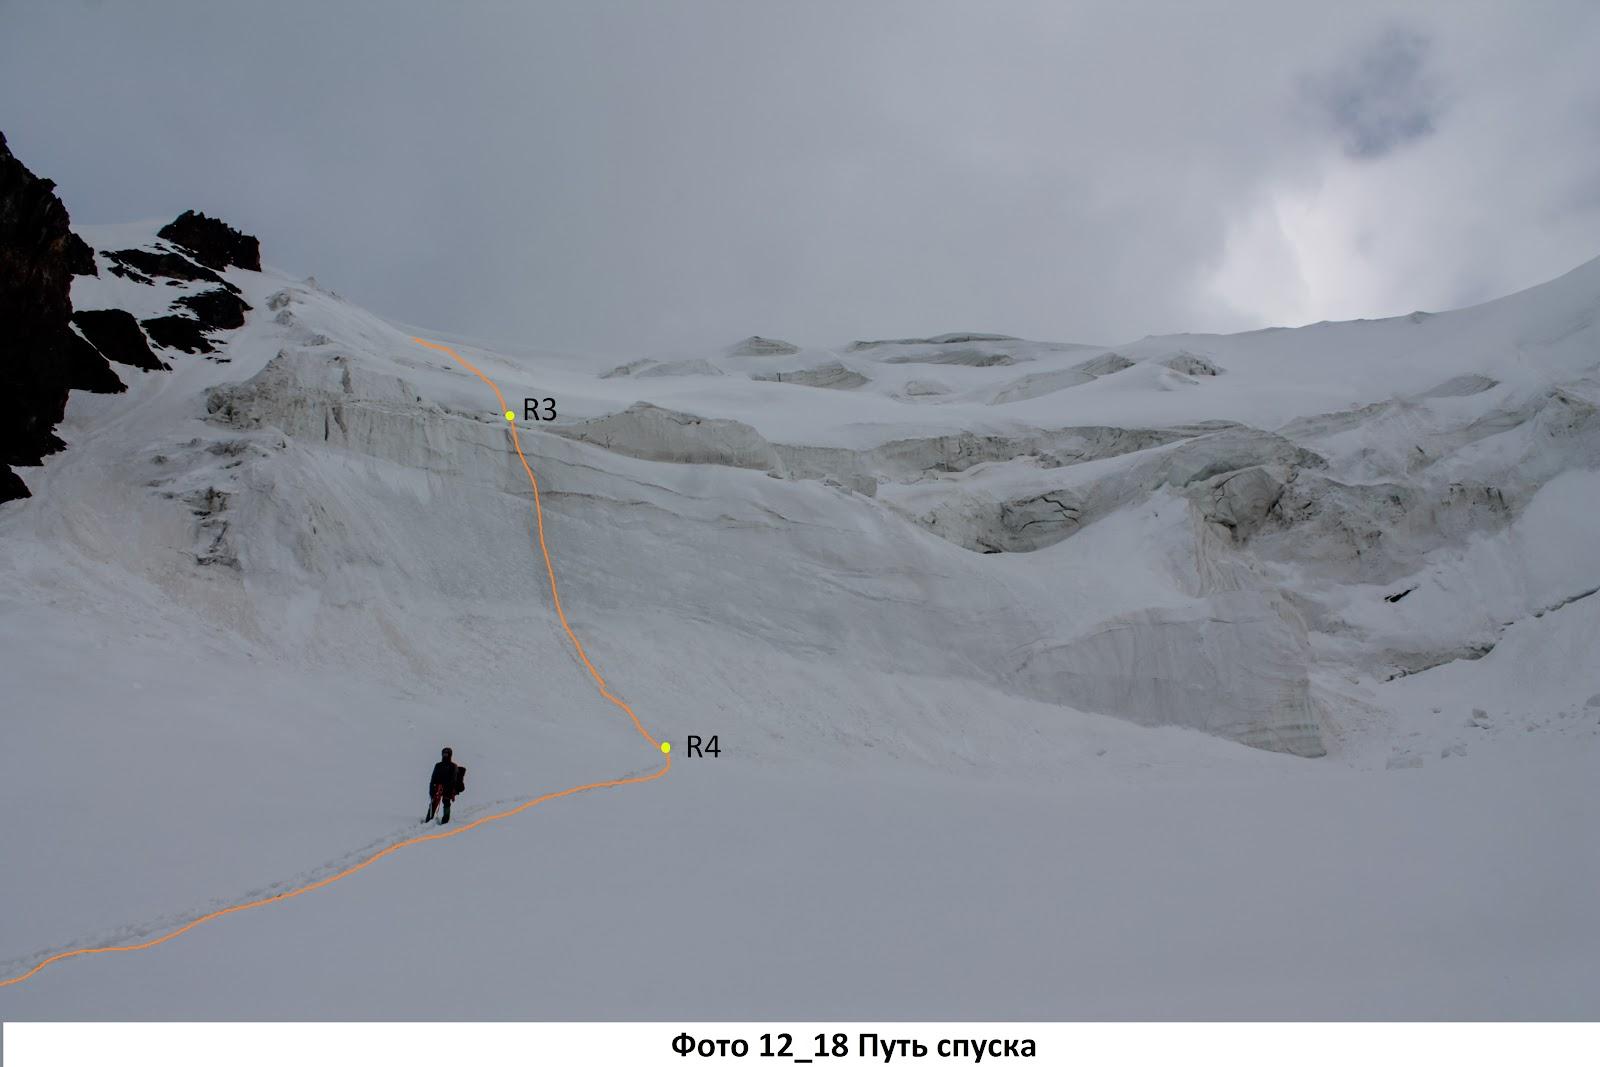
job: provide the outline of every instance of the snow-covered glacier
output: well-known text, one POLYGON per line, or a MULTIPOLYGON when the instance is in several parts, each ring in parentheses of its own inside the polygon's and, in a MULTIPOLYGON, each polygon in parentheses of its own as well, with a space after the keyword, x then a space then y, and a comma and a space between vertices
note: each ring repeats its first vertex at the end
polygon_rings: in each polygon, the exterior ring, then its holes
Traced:
MULTIPOLYGON (((221 272, 252 310, 206 354, 159 350, 170 370, 121 369, 126 394, 72 394, 60 453, 22 474, 34 496, 0 507, 0 615, 8 709, 0 775, 17 787, 1 879, 0 976, 65 945, 111 943, 315 874, 416 828, 423 758, 446 742, 474 769, 469 811, 646 764, 628 725, 596 693, 553 615, 526 481, 508 432, 537 472, 562 601, 592 654, 659 736, 719 735, 723 757, 679 764, 658 791, 577 800, 455 846, 452 881, 429 892, 425 859, 392 860, 319 897, 232 921, 129 963, 65 962, 14 993, 17 1016, 316 1013, 314 990, 355 989, 335 1017, 409 1011, 399 928, 419 953, 464 945, 482 977, 432 1003, 449 1015, 514 1017, 519 989, 538 991, 534 1015, 593 1014, 565 983, 643 954, 687 958, 673 915, 727 926, 687 964, 698 983, 644 978, 614 1007, 618 1015, 1015 1016, 1281 1016, 1575 1012, 1600 990, 1580 959, 1600 945, 1580 892, 1600 863, 1580 805, 1600 750, 1600 259, 1544 285, 1470 309, 1223 336, 1184 334, 1106 346, 969 332, 821 348, 756 336, 717 349, 588 357, 437 335, 366 313, 313 281, 231 267, 221 272), (1584 924, 1569 942, 1496 920, 1537 906, 1584 924), (499 384, 518 418, 511 426, 484 384, 414 336, 449 342, 499 384), (313 943, 336 944, 325 980, 285 982, 313 943), (1362 962, 1386 950, 1401 989, 1373 990, 1362 962), (1507 994, 1491 975, 1497 965, 1546 976, 1507 994), (226 989, 210 981, 230 956, 251 961, 226 989), (956 926, 941 948, 916 931, 956 926)), ((73 307, 157 313, 177 289, 106 271, 74 281, 73 307)), ((171 246, 126 227, 82 232, 99 252, 171 246)))

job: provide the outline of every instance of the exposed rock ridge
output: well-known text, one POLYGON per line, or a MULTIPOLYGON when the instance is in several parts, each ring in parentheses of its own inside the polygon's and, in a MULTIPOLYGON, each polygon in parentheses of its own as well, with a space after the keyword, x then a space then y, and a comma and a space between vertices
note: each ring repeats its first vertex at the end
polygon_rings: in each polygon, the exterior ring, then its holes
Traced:
POLYGON ((43 458, 65 446, 53 431, 64 415, 69 389, 114 393, 125 388, 103 357, 71 327, 71 286, 73 275, 97 273, 89 247, 71 231, 69 213, 54 192, 54 184, 33 174, 12 153, 0 133, 0 502, 30 495, 27 486, 11 467, 39 465, 43 458))
POLYGON ((111 274, 137 284, 156 286, 158 279, 185 290, 168 313, 138 321, 127 310, 111 307, 72 309, 72 280, 75 275, 98 275, 95 253, 70 229, 70 217, 49 180, 37 177, 15 157, 0 133, 0 503, 31 494, 12 466, 35 466, 65 445, 53 430, 64 417, 69 390, 121 393, 126 387, 111 363, 147 371, 170 369, 152 350, 150 344, 187 352, 214 353, 213 335, 243 326, 249 306, 239 295, 239 288, 215 272, 232 266, 260 270, 259 241, 205 215, 187 212, 160 231, 160 236, 185 250, 136 248, 103 253, 111 274), (192 292, 193 283, 208 283, 212 288, 192 292))

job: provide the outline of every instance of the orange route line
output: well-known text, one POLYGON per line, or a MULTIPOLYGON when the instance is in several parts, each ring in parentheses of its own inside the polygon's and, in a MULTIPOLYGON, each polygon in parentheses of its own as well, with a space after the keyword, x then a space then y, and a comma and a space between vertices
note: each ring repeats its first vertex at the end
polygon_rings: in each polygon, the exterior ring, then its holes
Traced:
MULTIPOLYGON (((555 609, 562 626, 582 661, 595 682, 601 695, 626 713, 637 730, 652 747, 658 747, 657 742, 641 723, 637 715, 629 705, 611 693, 605 680, 589 658, 581 642, 568 623, 560 597, 550 554, 546 545, 541 497, 538 482, 521 447, 513 422, 508 422, 508 431, 522 466, 533 489, 538 543, 548 577, 555 609)), ((498 386, 478 369, 450 347, 413 337, 413 341, 426 347, 445 352, 482 381, 494 392, 503 412, 510 411, 498 386)), ((670 752, 667 761, 670 767, 670 752)))
MULTIPOLYGON (((499 820, 515 816, 545 802, 594 790, 661 779, 671 768, 671 752, 667 752, 662 766, 651 774, 594 782, 540 795, 503 812, 487 815, 450 830, 409 838, 390 845, 359 862, 318 881, 273 896, 212 911, 158 937, 140 943, 67 950, 45 958, 23 974, 0 981, 0 988, 23 983, 54 963, 80 956, 141 951, 162 945, 212 920, 285 901, 330 885, 368 867, 387 856, 417 844, 450 838, 499 820)), ((568 622, 559 595, 552 560, 546 544, 539 484, 521 447, 514 423, 508 421, 508 432, 533 491, 537 528, 537 542, 548 576, 555 609, 562 626, 603 697, 626 712, 634 727, 652 747, 660 748, 630 705, 612 693, 568 622)), ((415 343, 447 353, 491 388, 504 411, 509 410, 498 386, 452 348, 414 337, 415 343)))

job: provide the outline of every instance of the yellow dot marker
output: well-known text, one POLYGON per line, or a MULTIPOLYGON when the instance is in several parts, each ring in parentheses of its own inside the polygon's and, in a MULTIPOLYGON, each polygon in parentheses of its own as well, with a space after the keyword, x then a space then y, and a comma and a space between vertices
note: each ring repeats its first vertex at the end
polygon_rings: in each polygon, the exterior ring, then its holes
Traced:
POLYGON ((670 742, 663 741, 660 746, 660 749, 663 754, 669 754, 671 747, 670 742))
POLYGON ((509 421, 515 421, 515 414, 513 410, 506 410, 504 414, 505 414, 505 418, 509 421))

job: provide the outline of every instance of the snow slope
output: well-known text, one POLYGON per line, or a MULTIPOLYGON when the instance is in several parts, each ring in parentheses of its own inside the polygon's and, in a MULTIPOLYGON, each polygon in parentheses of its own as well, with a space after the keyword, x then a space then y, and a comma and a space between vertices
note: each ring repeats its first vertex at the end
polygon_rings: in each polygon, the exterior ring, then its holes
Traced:
MULTIPOLYGON (((61 433, 69 448, 26 476, 35 498, 0 508, 0 672, 8 683, 0 767, 13 817, 0 826, 0 977, 65 946, 125 943, 215 908, 313 880, 418 830, 426 771, 443 743, 471 768, 466 817, 543 792, 656 767, 625 717, 598 696, 558 625, 535 548, 529 490, 486 386, 411 334, 454 344, 511 399, 554 397, 556 422, 517 424, 538 477, 564 605, 592 656, 657 736, 719 735, 719 760, 678 759, 665 780, 561 800, 455 839, 406 850, 324 891, 212 923, 150 952, 65 961, 0 994, 4 1018, 1363 1017, 1594 1017, 1600 932, 1590 913, 1600 854, 1589 826, 1600 724, 1600 384, 1600 260, 1538 288, 1464 311, 1226 336, 1181 335, 1108 348, 965 334, 818 350, 754 338, 725 349, 594 360, 541 351, 502 351, 381 321, 306 280, 228 269, 254 311, 211 360, 164 352, 172 373, 123 373, 122 397, 74 395, 61 433)), ((154 294, 106 274, 76 282, 76 306, 132 306, 154 294)), ((150 233, 85 233, 102 250, 150 239, 150 233)))

